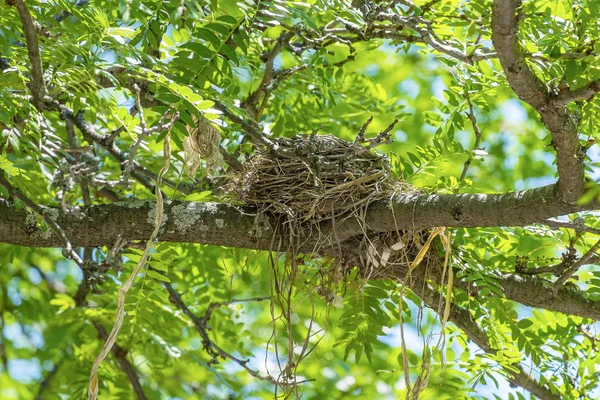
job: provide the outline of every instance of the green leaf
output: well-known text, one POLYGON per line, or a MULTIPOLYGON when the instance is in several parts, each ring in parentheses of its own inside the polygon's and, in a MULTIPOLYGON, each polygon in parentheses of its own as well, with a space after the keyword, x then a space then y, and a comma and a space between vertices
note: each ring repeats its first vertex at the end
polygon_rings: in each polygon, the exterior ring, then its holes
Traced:
POLYGON ((159 281, 164 282, 171 282, 170 279, 163 275, 157 272, 152 270, 149 270, 145 273, 149 276, 159 281))

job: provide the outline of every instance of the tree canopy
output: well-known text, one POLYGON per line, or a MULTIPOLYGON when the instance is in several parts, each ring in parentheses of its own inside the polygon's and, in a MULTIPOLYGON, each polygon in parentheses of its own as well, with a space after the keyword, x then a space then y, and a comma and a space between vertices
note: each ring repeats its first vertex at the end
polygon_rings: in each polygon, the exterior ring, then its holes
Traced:
POLYGON ((391 0, 258 0, 164 1, 146 0, 5 1, 0 4, 0 391, 1 399, 235 399, 281 398, 432 399, 590 399, 600 397, 598 334, 600 311, 598 148, 599 103, 595 96, 600 89, 600 3, 593 0, 391 0))

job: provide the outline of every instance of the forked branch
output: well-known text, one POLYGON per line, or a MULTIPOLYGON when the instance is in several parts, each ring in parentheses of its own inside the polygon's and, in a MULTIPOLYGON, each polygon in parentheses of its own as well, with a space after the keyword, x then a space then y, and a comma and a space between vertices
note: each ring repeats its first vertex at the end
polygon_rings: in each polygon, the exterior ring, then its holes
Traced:
POLYGON ((542 121, 551 133, 552 145, 556 151, 558 175, 558 194, 561 200, 567 203, 575 204, 584 191, 584 174, 582 150, 579 141, 575 119, 569 112, 561 101, 556 101, 552 98, 550 89, 534 74, 527 64, 525 56, 518 41, 520 0, 495 0, 493 4, 492 17, 492 38, 497 54, 510 86, 520 99, 532 106, 541 116, 542 121))

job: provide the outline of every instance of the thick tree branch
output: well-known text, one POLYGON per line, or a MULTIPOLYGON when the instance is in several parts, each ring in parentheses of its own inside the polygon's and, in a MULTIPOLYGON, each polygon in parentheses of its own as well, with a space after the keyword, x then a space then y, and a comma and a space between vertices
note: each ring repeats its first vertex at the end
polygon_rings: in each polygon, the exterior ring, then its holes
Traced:
MULTIPOLYGON (((352 216, 336 223, 335 237, 341 242, 367 231, 376 232, 393 232, 397 230, 426 229, 439 226, 455 227, 510 226, 524 226, 543 221, 552 216, 563 215, 581 211, 598 209, 598 204, 572 205, 562 203, 555 198, 553 184, 542 188, 497 195, 473 194, 448 195, 428 194, 399 195, 390 200, 376 201, 368 207, 363 224, 352 216)), ((266 250, 270 248, 272 231, 268 223, 276 224, 266 216, 257 216, 255 208, 216 203, 201 203, 173 201, 165 205, 165 212, 168 217, 165 227, 158 238, 162 241, 190 242, 266 250)), ((133 201, 120 203, 96 205, 81 208, 83 219, 75 220, 60 215, 56 220, 68 234, 74 246, 99 246, 115 243, 120 233, 125 240, 145 240, 152 229, 152 221, 148 217, 154 206, 154 201, 133 201)), ((17 210, 8 202, 0 199, 0 242, 29 246, 61 247, 63 243, 60 238, 50 233, 33 229, 27 221, 27 211, 17 210)), ((322 234, 333 240, 333 225, 328 223, 321 226, 322 234)), ((56 208, 39 206, 40 212, 53 213, 56 208)))
MULTIPOLYGON (((461 226, 522 225, 545 220, 553 210, 557 215, 578 211, 583 208, 561 204, 554 206, 534 190, 532 194, 522 193, 509 195, 419 195, 415 198, 395 198, 390 209, 390 202, 382 201, 372 204, 367 213, 366 219, 371 230, 384 231, 423 229, 439 226, 461 226), (514 201, 515 197, 529 199, 524 205, 514 201), (455 213, 458 206, 464 218, 456 220, 455 213)), ((253 208, 214 203, 173 202, 165 206, 166 223, 158 237, 160 241, 197 243, 263 250, 271 250, 274 237, 274 227, 277 222, 259 214, 253 208)), ((152 221, 154 201, 135 201, 131 202, 98 205, 81 208, 83 219, 75 220, 60 215, 57 221, 69 236, 74 246, 99 246, 115 243, 120 236, 127 240, 146 240, 153 228, 152 221)), ((576 288, 561 287, 554 297, 549 282, 542 279, 507 276, 497 280, 504 290, 505 298, 530 306, 600 320, 600 303, 589 300, 576 288)), ((63 247, 63 241, 51 232, 44 232, 29 221, 28 214, 25 210, 18 210, 5 200, 0 199, 0 242, 28 246, 63 247)), ((339 226, 351 226, 350 219, 338 226, 337 235, 351 237, 339 226)), ((454 286, 468 290, 469 286, 467 282, 457 281, 454 286)), ((314 242, 305 244, 304 251, 313 251, 314 242)), ((39 206, 51 214, 56 208, 39 206)), ((335 256, 337 247, 332 246, 331 251, 335 256)), ((400 270, 395 276, 404 276, 400 270)))
POLYGON ((57 209, 50 211, 50 210, 39 205, 34 202, 22 192, 11 184, 5 175, 4 170, 0 169, 0 185, 4 186, 12 197, 20 200, 42 218, 46 223, 49 229, 61 240, 64 250, 63 252, 67 258, 71 259, 77 263, 81 268, 83 265, 83 261, 74 250, 67 235, 64 230, 55 220, 54 216, 61 214, 57 209))
MULTIPOLYGON (((362 233, 365 229, 380 232, 411 229, 425 229, 437 226, 456 227, 515 226, 524 226, 543 221, 548 218, 581 211, 597 209, 598 205, 591 203, 584 205, 567 204, 557 196, 557 184, 523 191, 500 194, 466 194, 450 195, 428 194, 402 194, 395 196, 389 201, 377 201, 370 205, 363 223, 354 218, 336 222, 336 239, 341 241, 362 233)), ((322 234, 332 238, 333 224, 329 223, 321 227, 322 234)))
MULTIPOLYGON (((552 282, 536 277, 523 277, 507 275, 497 280, 498 284, 503 288, 505 297, 510 300, 534 308, 539 308, 571 315, 576 315, 598 321, 600 320, 600 302, 593 301, 587 298, 583 292, 577 288, 573 287, 561 287, 554 296, 552 289, 552 282)), ((466 290, 470 290, 468 282, 460 280, 455 283, 455 287, 466 290)))
POLYGON ((543 122, 550 132, 552 137, 552 143, 557 155, 557 167, 559 176, 558 187, 558 194, 562 201, 574 204, 584 192, 584 174, 583 163, 584 157, 579 141, 577 130, 577 124, 562 102, 553 101, 549 88, 534 74, 528 66, 518 41, 519 18, 517 14, 521 0, 495 0, 493 4, 492 21, 492 38, 497 54, 510 86, 520 99, 532 106, 540 115, 543 122))
POLYGON ((6 0, 7 4, 13 6, 17 9, 19 15, 22 23, 27 46, 30 65, 31 80, 30 85, 34 105, 38 110, 42 110, 43 99, 46 94, 46 89, 43 77, 42 63, 37 36, 36 24, 33 19, 26 5, 24 0, 6 0))

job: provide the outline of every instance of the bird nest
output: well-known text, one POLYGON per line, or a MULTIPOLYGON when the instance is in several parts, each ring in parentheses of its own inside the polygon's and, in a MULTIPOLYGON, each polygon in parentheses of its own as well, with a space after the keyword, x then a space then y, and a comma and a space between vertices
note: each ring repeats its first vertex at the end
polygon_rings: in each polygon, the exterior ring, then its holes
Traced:
POLYGON ((414 187, 395 178, 390 171, 387 158, 373 151, 371 147, 363 145, 360 141, 350 142, 331 135, 319 135, 313 134, 288 138, 275 139, 273 148, 260 151, 244 163, 243 170, 233 178, 232 189, 234 196, 248 204, 256 205, 261 211, 285 216, 301 224, 313 224, 350 214, 379 199, 390 198, 394 193, 415 191, 414 187))
MULTIPOLYGON (((382 278, 407 279, 410 271, 418 265, 439 265, 440 258, 436 251, 430 251, 434 234, 429 230, 411 231, 373 232, 365 218, 365 212, 370 203, 379 200, 392 200, 395 195, 418 192, 416 188, 400 179, 391 172, 387 156, 376 153, 372 148, 390 140, 385 131, 373 139, 364 139, 364 128, 352 143, 330 135, 298 135, 294 137, 273 139, 271 147, 261 148, 243 164, 242 169, 232 176, 228 190, 232 197, 245 203, 256 206, 260 213, 280 218, 275 229, 287 243, 280 243, 278 250, 296 255, 305 251, 318 257, 322 253, 331 255, 336 254, 334 266, 321 271, 322 280, 318 287, 322 293, 334 293, 340 281, 340 271, 349 271, 358 266, 363 279, 382 278), (361 226, 362 233, 345 238, 340 242, 337 235, 323 234, 321 227, 339 225, 347 218, 355 218, 361 226)), ((291 263, 295 262, 296 257, 290 257, 291 263)), ((331 296, 324 296, 329 301, 331 296)))

